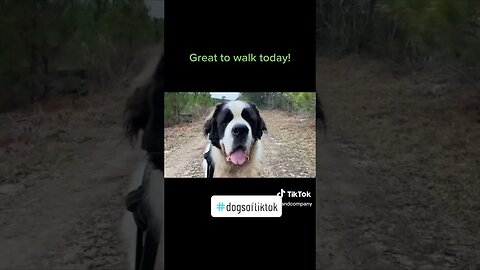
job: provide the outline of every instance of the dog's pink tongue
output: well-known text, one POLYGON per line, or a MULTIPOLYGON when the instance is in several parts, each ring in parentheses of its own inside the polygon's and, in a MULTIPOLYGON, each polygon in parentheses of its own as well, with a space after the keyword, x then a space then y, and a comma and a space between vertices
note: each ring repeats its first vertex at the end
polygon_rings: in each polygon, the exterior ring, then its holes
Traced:
POLYGON ((235 164, 238 165, 243 165, 245 162, 247 158, 246 159, 246 154, 244 150, 240 149, 238 149, 230 155, 230 161, 235 164))

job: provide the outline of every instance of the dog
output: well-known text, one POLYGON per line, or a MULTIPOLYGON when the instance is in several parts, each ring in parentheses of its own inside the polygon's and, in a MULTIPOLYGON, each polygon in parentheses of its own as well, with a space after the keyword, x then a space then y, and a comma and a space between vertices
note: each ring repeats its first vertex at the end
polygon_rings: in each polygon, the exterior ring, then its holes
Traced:
MULTIPOLYGON (((164 178, 163 166, 164 164, 163 151, 163 99, 165 71, 164 57, 162 55, 153 74, 144 85, 136 89, 132 96, 127 100, 124 112, 124 127, 127 138, 132 142, 141 136, 141 148, 147 153, 145 161, 139 164, 138 168, 133 174, 133 178, 128 190, 129 194, 137 189, 141 185, 143 191, 141 205, 143 211, 142 215, 146 218, 147 225, 155 241, 158 245, 155 260, 154 269, 160 270, 164 269, 164 178), (144 181, 145 174, 148 174, 148 181, 144 181), (147 167, 150 168, 147 173, 147 167)), ((126 211, 123 217, 121 229, 125 247, 127 251, 127 257, 128 269, 135 270, 136 255, 137 225, 132 212, 126 211)))
MULTIPOLYGON (((145 161, 141 163, 133 174, 133 178, 128 190, 130 192, 136 190, 141 184, 144 191, 142 203, 145 207, 148 218, 148 225, 158 246, 155 258, 154 269, 160 270, 164 269, 164 176, 163 167, 164 163, 163 148, 163 96, 165 89, 165 65, 164 58, 162 55, 153 74, 142 87, 137 88, 132 96, 127 100, 124 112, 125 122, 124 127, 126 136, 131 142, 140 137, 141 141, 141 148, 147 153, 145 161), (149 173, 149 181, 142 183, 148 164, 154 165, 149 173)), ((254 104, 242 101, 232 101, 218 104, 205 121, 203 128, 203 133, 208 139, 206 150, 214 164, 214 177, 258 177, 262 175, 263 165, 263 147, 261 139, 267 127, 258 110, 254 104)), ((128 269, 135 269, 135 263, 137 232, 137 225, 131 212, 126 210, 122 220, 122 234, 127 252, 128 269)), ((319 100, 317 97, 317 121, 324 123, 324 115, 320 108, 319 100)), ((205 159, 203 165, 205 172, 207 167, 205 159)))
MULTIPOLYGON (((204 136, 208 138, 208 143, 204 153, 209 156, 214 169, 213 176, 217 178, 224 177, 261 177, 263 173, 263 146, 261 140, 263 133, 267 131, 267 127, 256 106, 252 103, 241 101, 231 101, 218 104, 208 117, 203 127, 204 136)), ((206 177, 208 176, 208 163, 206 158, 202 163, 204 172, 206 177)))

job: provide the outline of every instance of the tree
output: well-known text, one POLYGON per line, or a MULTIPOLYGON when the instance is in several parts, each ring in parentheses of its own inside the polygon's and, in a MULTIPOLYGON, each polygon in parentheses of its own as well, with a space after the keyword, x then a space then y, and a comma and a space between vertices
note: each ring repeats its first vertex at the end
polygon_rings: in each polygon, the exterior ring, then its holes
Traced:
POLYGON ((427 62, 432 59, 439 61, 448 62, 456 61, 464 64, 476 64, 480 58, 480 1, 474 0, 441 1, 435 0, 393 0, 317 0, 317 41, 322 53, 339 56, 354 53, 365 53, 400 61, 419 62, 417 63, 427 62))
POLYGON ((158 35, 164 32, 160 21, 155 22, 149 15, 143 1, 133 0, 92 0, 70 1, 34 0, 23 0, 21 1, 0 1, 0 87, 2 91, 0 97, 0 111, 22 104, 46 97, 52 76, 56 71, 65 69, 86 70, 89 81, 98 84, 106 85, 115 81, 120 81, 119 77, 123 77, 131 67, 133 56, 138 49, 151 43, 158 41, 158 35))
POLYGON ((169 126, 178 123, 182 121, 182 115, 191 115, 192 119, 197 119, 203 117, 211 108, 215 104, 215 100, 211 97, 209 93, 201 92, 189 92, 185 93, 171 92, 166 92, 164 96, 165 98, 164 112, 165 126, 169 126))

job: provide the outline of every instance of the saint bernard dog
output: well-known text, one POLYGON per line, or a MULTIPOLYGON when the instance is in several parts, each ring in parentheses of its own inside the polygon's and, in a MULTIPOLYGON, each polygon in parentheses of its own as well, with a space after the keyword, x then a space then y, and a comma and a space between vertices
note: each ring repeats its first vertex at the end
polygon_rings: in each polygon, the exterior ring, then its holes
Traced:
MULTIPOLYGON (((154 269, 160 270, 164 268, 164 182, 163 167, 164 163, 163 140, 163 96, 165 89, 165 68, 164 57, 162 56, 154 72, 144 86, 137 88, 131 97, 127 100, 125 110, 125 131, 128 138, 132 141, 139 137, 141 141, 141 148, 146 152, 146 157, 134 174, 128 192, 138 199, 139 211, 133 211, 128 207, 123 218, 122 230, 128 256, 128 269, 135 269, 136 257, 136 251, 138 247, 138 240, 143 238, 137 237, 137 218, 146 223, 156 247, 151 250, 143 250, 153 254, 154 269), (142 215, 138 216, 132 214, 135 212, 142 215)), ((266 125, 255 105, 251 103, 240 101, 232 101, 218 104, 209 116, 204 124, 204 134, 208 139, 208 145, 206 151, 214 168, 214 177, 258 177, 262 176, 263 160, 263 148, 261 139, 263 134, 267 130, 266 125)), ((324 123, 324 118, 317 98, 317 119, 324 123)), ((207 163, 205 159, 202 167, 207 168, 207 163)))
MULTIPOLYGON (((124 214, 121 227, 123 242, 128 256, 127 260, 128 264, 127 269, 132 270, 136 269, 137 258, 138 240, 144 238, 137 235, 138 222, 149 228, 149 234, 155 243, 153 250, 146 247, 144 251, 148 253, 149 262, 154 264, 153 269, 164 270, 164 177, 163 168, 164 164, 163 149, 163 97, 165 86, 165 68, 164 59, 162 55, 152 76, 147 80, 143 86, 137 88, 131 97, 127 100, 124 112, 125 121, 124 126, 127 138, 132 142, 137 138, 141 138, 141 148, 146 154, 145 160, 140 163, 132 178, 126 199, 127 209, 124 214), (134 199, 129 201, 129 197, 134 199)), ((149 264, 143 260, 142 265, 149 264)))
POLYGON ((203 169, 207 178, 208 155, 210 159, 213 169, 213 177, 217 178, 226 177, 261 177, 263 172, 263 146, 261 140, 263 133, 267 131, 266 125, 257 108, 254 104, 242 101, 229 101, 217 105, 207 118, 203 128, 204 134, 209 141, 205 150, 206 157, 203 161, 203 169))

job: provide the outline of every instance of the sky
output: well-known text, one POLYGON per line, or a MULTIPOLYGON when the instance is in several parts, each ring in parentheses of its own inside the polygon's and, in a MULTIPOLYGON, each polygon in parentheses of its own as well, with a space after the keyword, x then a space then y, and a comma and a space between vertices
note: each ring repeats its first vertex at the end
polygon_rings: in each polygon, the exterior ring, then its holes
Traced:
POLYGON ((223 95, 224 96, 225 96, 227 100, 234 100, 238 98, 240 94, 240 92, 210 92, 211 96, 214 98, 216 98, 221 99, 223 95))

